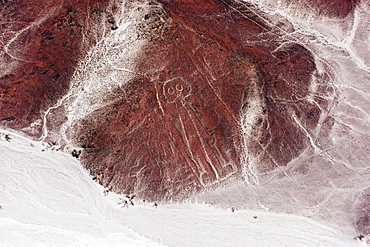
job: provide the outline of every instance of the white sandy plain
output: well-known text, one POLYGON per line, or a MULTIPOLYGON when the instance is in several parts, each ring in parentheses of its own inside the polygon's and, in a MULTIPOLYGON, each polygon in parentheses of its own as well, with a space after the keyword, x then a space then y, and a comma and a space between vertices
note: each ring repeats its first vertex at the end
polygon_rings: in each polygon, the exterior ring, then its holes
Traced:
POLYGON ((336 247, 367 246, 352 237, 305 217, 286 214, 278 214, 259 211, 236 210, 216 208, 205 204, 188 203, 161 205, 156 206, 137 200, 133 206, 126 206, 118 203, 121 197, 112 193, 104 194, 104 189, 93 181, 75 158, 54 148, 48 148, 40 143, 3 130, 1 134, 0 149, 0 246, 128 246, 258 246, 331 246, 336 247), (5 135, 11 138, 7 142, 5 135))

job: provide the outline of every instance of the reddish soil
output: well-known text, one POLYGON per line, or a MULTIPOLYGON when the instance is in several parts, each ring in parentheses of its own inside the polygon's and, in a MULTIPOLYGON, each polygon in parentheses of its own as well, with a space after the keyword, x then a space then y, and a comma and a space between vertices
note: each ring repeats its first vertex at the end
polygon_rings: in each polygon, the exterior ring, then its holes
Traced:
MULTIPOLYGON (((49 107, 57 102, 66 92, 69 87, 71 77, 78 62, 102 35, 101 28, 104 24, 109 27, 113 23, 106 23, 106 19, 114 13, 115 8, 114 4, 109 4, 109 1, 101 0, 86 1, 82 0, 72 0, 66 1, 62 0, 44 1, 35 0, 19 1, 6 1, 0 1, 0 57, 2 61, 0 71, 0 124, 9 128, 20 129, 28 127, 35 121, 41 119, 43 112, 49 107)), ((34 126, 33 130, 28 130, 28 134, 35 137, 40 136, 41 124, 34 126)))

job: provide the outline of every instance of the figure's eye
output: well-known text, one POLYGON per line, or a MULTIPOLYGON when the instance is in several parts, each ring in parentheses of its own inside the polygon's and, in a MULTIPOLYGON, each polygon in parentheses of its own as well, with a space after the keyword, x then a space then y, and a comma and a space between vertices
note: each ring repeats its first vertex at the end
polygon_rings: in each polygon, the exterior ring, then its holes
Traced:
POLYGON ((173 93, 174 95, 175 90, 171 87, 170 86, 167 90, 168 94, 172 95, 173 93))
POLYGON ((183 85, 179 84, 178 83, 175 87, 177 91, 183 91, 183 85))

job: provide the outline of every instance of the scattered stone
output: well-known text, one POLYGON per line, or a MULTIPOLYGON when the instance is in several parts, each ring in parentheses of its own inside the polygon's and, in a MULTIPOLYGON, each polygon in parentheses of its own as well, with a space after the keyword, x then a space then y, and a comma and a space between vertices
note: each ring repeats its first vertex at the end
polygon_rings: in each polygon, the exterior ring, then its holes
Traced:
POLYGON ((81 154, 81 150, 76 150, 75 148, 71 153, 73 157, 77 158, 78 159, 81 154))
POLYGON ((137 196, 135 195, 126 195, 125 197, 119 198, 118 204, 122 204, 122 208, 128 208, 130 206, 134 206, 135 204, 133 199, 137 196))
POLYGON ((364 239, 364 235, 360 235, 356 237, 358 240, 362 241, 364 239))
POLYGON ((5 138, 5 140, 9 142, 10 142, 11 138, 8 133, 7 135, 6 133, 5 138))

